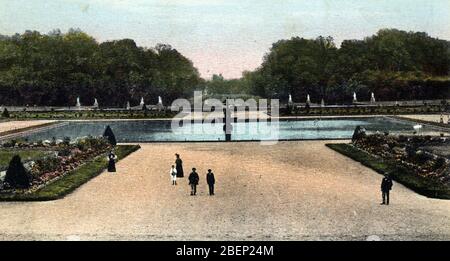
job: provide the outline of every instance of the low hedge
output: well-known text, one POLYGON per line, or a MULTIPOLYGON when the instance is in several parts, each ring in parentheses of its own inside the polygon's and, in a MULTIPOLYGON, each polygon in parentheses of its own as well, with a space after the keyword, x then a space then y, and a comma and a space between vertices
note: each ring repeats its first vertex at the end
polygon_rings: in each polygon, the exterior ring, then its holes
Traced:
POLYGON ((419 194, 429 197, 443 199, 450 199, 450 188, 433 180, 417 175, 413 170, 397 164, 396 162, 375 157, 349 144, 326 144, 326 146, 368 167, 381 174, 389 172, 394 181, 398 182, 419 194))
POLYGON ((296 108, 292 111, 290 111, 286 108, 281 108, 279 112, 280 116, 297 116, 320 115, 324 116, 327 115, 339 116, 342 115, 346 116, 351 115, 374 115, 378 114, 387 115, 393 115, 416 114, 436 114, 441 112, 441 106, 435 105, 430 105, 426 106, 416 106, 412 107, 398 106, 387 106, 365 107, 357 107, 353 106, 343 107, 323 107, 325 108, 318 107, 314 107, 307 109, 303 107, 301 108, 296 108))
MULTIPOLYGON (((59 179, 34 192, 25 194, 0 194, 0 201, 44 201, 60 199, 69 194, 82 185, 103 172, 107 167, 108 163, 105 155, 100 155, 89 162, 72 171, 59 179)), ((139 149, 140 145, 118 145, 115 151, 119 161, 139 149)))
POLYGON ((73 119, 77 120, 90 119, 144 119, 167 118, 173 118, 179 112, 165 111, 125 111, 127 110, 119 111, 105 111, 99 110, 97 111, 62 111, 48 112, 18 111, 12 112, 9 119, 14 120, 34 120, 38 119, 47 120, 69 120, 73 119))

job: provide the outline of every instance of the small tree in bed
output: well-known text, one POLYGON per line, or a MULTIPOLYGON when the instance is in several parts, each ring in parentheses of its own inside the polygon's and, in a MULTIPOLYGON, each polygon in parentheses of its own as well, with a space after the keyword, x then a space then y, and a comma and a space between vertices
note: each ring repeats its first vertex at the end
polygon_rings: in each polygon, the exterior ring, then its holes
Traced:
POLYGON ((2 117, 7 118, 11 117, 10 116, 9 112, 6 107, 5 109, 4 107, 4 109, 2 113, 2 117))
POLYGON ((110 126, 108 125, 105 130, 103 136, 103 137, 107 138, 110 144, 114 146, 116 146, 117 143, 116 140, 115 136, 110 126))
POLYGON ((9 164, 9 166, 5 176, 5 183, 7 183, 10 187, 15 188, 29 188, 31 183, 31 177, 30 175, 23 165, 21 161, 21 159, 19 155, 15 155, 11 160, 9 164))

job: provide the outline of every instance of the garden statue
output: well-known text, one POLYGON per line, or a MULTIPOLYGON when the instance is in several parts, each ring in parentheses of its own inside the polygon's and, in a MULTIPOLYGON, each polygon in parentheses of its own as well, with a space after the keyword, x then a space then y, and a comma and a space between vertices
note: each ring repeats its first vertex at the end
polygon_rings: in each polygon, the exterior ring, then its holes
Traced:
POLYGON ((127 101, 126 108, 128 110, 132 109, 131 108, 130 103, 131 102, 127 101))
POLYGON ((81 98, 77 97, 76 107, 81 107, 80 99, 81 98))
POLYGON ((306 103, 309 104, 311 103, 310 96, 311 95, 307 94, 307 98, 306 103))
POLYGON ((353 102, 356 103, 357 101, 357 96, 355 91, 353 94, 353 102))
POLYGON ((369 102, 374 103, 376 102, 374 93, 372 91, 371 96, 371 101, 369 102))
POLYGON ((140 102, 140 106, 143 107, 145 105, 144 98, 142 97, 140 102))
POLYGON ((96 98, 94 98, 94 103, 93 107, 96 108, 100 107, 99 106, 98 102, 96 98))
POLYGON ((161 96, 158 96, 158 105, 160 106, 164 105, 163 104, 161 96))
POLYGON ((321 107, 325 107, 325 102, 323 98, 322 97, 321 103, 321 107))
POLYGON ((288 104, 293 104, 293 102, 291 94, 289 94, 288 104))

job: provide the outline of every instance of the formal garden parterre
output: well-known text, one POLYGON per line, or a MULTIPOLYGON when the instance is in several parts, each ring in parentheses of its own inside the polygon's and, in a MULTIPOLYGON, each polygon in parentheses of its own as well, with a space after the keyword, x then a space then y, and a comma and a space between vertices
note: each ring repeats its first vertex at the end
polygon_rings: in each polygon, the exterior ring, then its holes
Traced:
POLYGON ((108 137, 84 137, 73 141, 66 137, 64 140, 48 140, 31 143, 24 140, 10 140, 3 142, 0 146, 0 169, 1 173, 0 196, 0 200, 49 200, 61 198, 92 178, 99 174, 106 168, 107 164, 106 155, 113 149, 120 160, 138 149, 139 145, 124 145, 114 146, 108 137))
POLYGON ((440 136, 430 136, 414 135, 410 136, 400 135, 391 135, 388 133, 367 135, 363 128, 357 127, 350 144, 328 144, 327 146, 383 174, 389 174, 395 180, 420 194, 435 198, 450 199, 450 140, 442 135, 440 136))

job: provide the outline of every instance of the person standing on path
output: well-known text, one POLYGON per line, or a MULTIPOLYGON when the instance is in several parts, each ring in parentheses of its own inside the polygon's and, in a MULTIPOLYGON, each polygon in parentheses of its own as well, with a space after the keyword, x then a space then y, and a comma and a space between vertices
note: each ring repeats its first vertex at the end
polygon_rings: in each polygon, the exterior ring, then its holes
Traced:
POLYGON ((177 171, 174 165, 173 164, 170 170, 170 174, 172 182, 172 185, 177 185, 176 181, 177 179, 177 171))
POLYGON ((215 179, 214 174, 213 174, 211 169, 208 169, 208 173, 206 174, 206 178, 209 189, 209 194, 210 196, 214 195, 214 189, 215 179))
POLYGON ((382 201, 381 205, 389 205, 389 195, 391 188, 392 190, 393 183, 391 178, 389 174, 385 174, 385 176, 382 180, 381 185, 382 197, 382 201))
POLYGON ((175 154, 176 158, 175 164, 176 164, 177 177, 181 178, 184 177, 184 173, 182 163, 182 161, 179 154, 177 153, 175 154))
POLYGON ((115 167, 117 156, 113 153, 115 152, 111 151, 110 152, 108 156, 108 172, 116 172, 116 165, 115 167))
POLYGON ((191 196, 196 195, 196 188, 199 182, 199 176, 197 172, 196 173, 196 168, 192 168, 192 170, 191 175, 190 173, 188 180, 189 178, 189 184, 191 187, 191 196))

